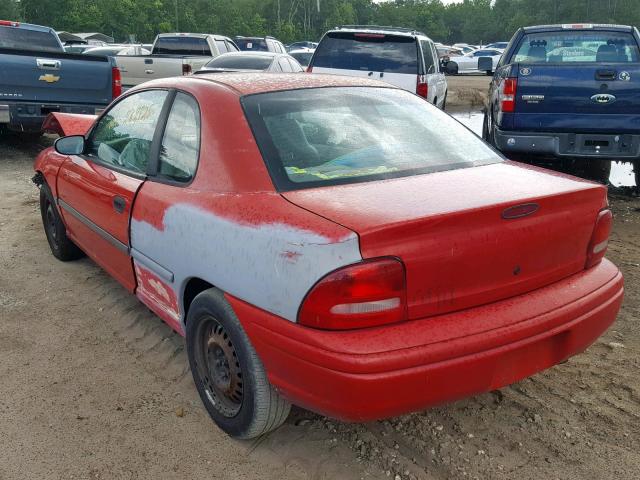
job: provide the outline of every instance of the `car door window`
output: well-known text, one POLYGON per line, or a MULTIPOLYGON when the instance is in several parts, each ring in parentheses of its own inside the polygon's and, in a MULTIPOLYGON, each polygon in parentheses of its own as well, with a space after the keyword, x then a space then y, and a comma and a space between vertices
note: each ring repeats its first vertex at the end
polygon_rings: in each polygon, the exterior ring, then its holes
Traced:
POLYGON ((220 54, 227 53, 228 50, 226 44, 224 40, 216 40, 215 42, 219 51, 220 54))
POLYGON ((90 136, 88 143, 88 153, 102 163, 130 171, 134 173, 146 173, 153 137, 167 93, 163 90, 151 90, 134 94, 123 99, 114 106, 103 116, 90 136))
POLYGON ((286 58, 282 57, 278 59, 278 64, 283 72, 292 72, 291 66, 290 65, 286 58))
POLYGON ((232 52, 236 52, 240 51, 234 44, 230 42, 226 42, 227 51, 232 52))
POLYGON ((200 144, 200 111, 196 100, 189 95, 178 92, 176 96, 168 118, 161 146, 160 152, 158 173, 163 177, 180 182, 189 182, 193 177, 197 167, 200 144))
POLYGON ((424 70, 426 74, 430 74, 435 73, 435 63, 433 57, 431 46, 429 42, 425 40, 421 40, 421 45, 423 53, 424 59, 424 70))

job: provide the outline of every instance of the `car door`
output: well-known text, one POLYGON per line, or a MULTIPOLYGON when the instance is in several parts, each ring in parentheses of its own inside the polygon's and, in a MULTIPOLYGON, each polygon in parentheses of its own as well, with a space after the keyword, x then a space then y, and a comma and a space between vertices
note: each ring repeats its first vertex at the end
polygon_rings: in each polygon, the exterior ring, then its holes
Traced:
POLYGON ((145 180, 152 151, 158 140, 153 141, 157 126, 169 93, 165 90, 147 90, 127 96, 112 106, 100 119, 88 136, 84 154, 69 156, 60 169, 57 186, 58 202, 70 236, 85 252, 130 291, 135 289, 135 279, 129 252, 129 224, 132 204, 138 190, 145 180))
POLYGON ((431 41, 430 44, 435 66, 436 73, 435 74, 437 87, 438 97, 442 101, 438 103, 444 104, 447 93, 447 81, 444 73, 441 69, 439 59, 435 45, 431 41))

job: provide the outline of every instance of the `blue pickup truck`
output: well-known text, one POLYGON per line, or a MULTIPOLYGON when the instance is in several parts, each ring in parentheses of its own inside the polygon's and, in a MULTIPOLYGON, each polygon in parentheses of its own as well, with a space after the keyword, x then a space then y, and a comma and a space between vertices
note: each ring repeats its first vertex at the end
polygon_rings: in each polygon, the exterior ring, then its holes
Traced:
POLYGON ((120 74, 112 58, 66 53, 55 31, 47 27, 0 20, 0 126, 16 132, 41 133, 44 118, 50 113, 55 112, 86 114, 97 114, 121 93, 120 74))
POLYGON ((592 179, 607 183, 612 160, 633 162, 638 185, 640 182, 640 34, 634 26, 577 24, 569 25, 540 26, 521 28, 515 33, 497 66, 490 88, 489 99, 484 118, 483 137, 510 158, 552 164, 559 169, 571 172, 582 172, 592 179))

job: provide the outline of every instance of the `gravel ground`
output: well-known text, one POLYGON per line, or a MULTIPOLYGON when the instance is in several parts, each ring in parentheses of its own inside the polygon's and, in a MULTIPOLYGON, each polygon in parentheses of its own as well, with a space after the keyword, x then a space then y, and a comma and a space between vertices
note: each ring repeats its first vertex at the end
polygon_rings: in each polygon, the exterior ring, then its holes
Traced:
MULTIPOLYGON (((31 478, 55 479, 238 478, 285 479, 349 479, 353 478, 432 479, 470 478, 487 479, 638 479, 640 474, 640 199, 615 193, 609 196, 616 219, 608 256, 625 272, 626 298, 616 324, 585 353, 513 386, 446 406, 385 421, 359 425, 345 424, 297 409, 281 429, 254 442, 234 442, 217 430, 200 404, 188 371, 183 341, 88 259, 62 264, 51 256, 40 222, 36 189, 30 182, 32 160, 40 147, 5 138, 0 140, 0 268, 0 447, 0 480, 31 478)), ((483 89, 488 77, 449 77, 450 88, 483 89)))

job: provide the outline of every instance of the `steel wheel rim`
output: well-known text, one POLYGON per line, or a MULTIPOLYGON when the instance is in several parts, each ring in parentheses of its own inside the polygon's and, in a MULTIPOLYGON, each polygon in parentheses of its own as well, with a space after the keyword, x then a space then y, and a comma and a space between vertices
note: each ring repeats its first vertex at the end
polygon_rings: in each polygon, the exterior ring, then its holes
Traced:
POLYGON ((214 317, 208 316, 200 323, 197 334, 195 356, 196 371, 200 381, 204 388, 206 396, 211 404, 219 413, 228 418, 236 416, 241 409, 243 398, 243 380, 239 360, 233 342, 223 326, 214 317))

